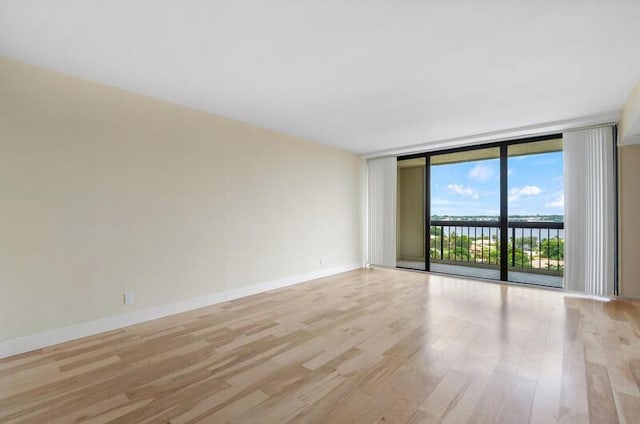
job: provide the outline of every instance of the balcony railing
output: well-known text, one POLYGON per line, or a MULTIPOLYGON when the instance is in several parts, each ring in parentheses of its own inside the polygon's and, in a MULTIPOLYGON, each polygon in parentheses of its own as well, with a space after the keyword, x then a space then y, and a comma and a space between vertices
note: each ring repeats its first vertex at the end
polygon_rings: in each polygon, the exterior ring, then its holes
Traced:
MULTIPOLYGON (((500 229, 498 221, 431 221, 430 236, 430 258, 432 263, 441 263, 498 269, 500 265, 500 229)), ((525 222, 509 221, 508 226, 509 235, 508 256, 508 269, 514 271, 527 272, 559 276, 563 276, 564 256, 564 224, 556 222, 525 222)))

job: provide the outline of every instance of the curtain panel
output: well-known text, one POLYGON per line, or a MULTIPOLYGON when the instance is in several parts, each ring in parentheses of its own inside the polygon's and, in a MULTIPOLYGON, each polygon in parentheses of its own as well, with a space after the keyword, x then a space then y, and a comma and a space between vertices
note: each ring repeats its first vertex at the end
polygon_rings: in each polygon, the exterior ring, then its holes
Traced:
POLYGON ((614 290, 614 254, 615 184, 614 147, 613 128, 608 126, 565 132, 563 136, 564 162, 565 223, 565 247, 564 286, 567 290, 597 295, 612 295, 614 290))
POLYGON ((397 180, 397 161, 395 157, 389 157, 368 160, 368 258, 368 264, 381 265, 395 267, 396 263, 396 202, 397 180))

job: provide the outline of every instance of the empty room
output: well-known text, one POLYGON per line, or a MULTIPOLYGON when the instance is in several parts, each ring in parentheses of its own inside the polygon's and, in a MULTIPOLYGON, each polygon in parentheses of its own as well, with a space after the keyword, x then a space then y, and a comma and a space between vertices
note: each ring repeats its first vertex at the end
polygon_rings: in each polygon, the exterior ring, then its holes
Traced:
POLYGON ((638 423, 640 410, 640 4, 637 0, 587 1, 339 1, 0 0, 0 424, 109 423, 231 424, 328 423, 638 423))

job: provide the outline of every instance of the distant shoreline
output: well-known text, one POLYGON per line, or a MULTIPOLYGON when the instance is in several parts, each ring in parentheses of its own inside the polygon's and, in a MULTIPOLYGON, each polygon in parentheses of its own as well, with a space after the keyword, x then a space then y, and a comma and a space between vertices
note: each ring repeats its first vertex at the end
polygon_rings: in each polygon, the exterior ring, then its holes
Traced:
MULTIPOLYGON (((430 220, 437 221, 499 221, 499 216, 483 215, 432 215, 430 220)), ((511 221, 534 222, 564 222, 564 215, 509 215, 508 218, 511 221)))

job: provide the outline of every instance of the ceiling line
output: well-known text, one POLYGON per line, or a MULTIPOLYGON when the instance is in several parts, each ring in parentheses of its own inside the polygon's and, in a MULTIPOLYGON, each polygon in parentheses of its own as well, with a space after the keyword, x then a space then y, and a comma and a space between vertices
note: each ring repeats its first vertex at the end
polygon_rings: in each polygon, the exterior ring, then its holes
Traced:
POLYGON ((368 159, 411 154, 457 147, 511 140, 519 138, 534 136, 541 136, 569 130, 585 129, 591 127, 617 123, 620 117, 621 111, 617 111, 585 117, 546 123, 510 129, 440 140, 397 148, 389 149, 361 154, 364 159, 368 159))

